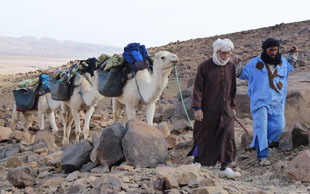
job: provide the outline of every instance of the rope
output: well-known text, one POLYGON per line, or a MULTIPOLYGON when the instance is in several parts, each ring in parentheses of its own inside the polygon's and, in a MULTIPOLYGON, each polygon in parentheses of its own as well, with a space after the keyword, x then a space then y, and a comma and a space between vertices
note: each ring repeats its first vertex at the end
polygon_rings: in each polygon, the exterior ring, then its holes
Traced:
POLYGON ((140 90, 136 77, 136 73, 133 71, 134 76, 136 85, 138 92, 139 95, 144 102, 146 102, 142 96, 140 90))
POLYGON ((174 66, 176 78, 178 87, 181 100, 183 108, 189 123, 192 129, 194 128, 190 119, 187 112, 184 102, 181 90, 181 88, 178 76, 178 72, 176 66, 174 66))

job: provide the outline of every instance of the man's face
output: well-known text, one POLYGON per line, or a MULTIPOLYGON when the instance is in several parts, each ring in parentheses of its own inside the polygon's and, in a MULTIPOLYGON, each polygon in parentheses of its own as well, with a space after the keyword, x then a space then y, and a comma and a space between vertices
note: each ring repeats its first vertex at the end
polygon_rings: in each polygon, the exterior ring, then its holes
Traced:
POLYGON ((232 53, 232 51, 221 51, 221 50, 217 52, 218 54, 218 55, 222 61, 227 61, 230 57, 232 53))
POLYGON ((272 46, 274 47, 269 47, 266 49, 267 53, 268 56, 272 58, 275 58, 278 52, 279 47, 277 46, 272 46))

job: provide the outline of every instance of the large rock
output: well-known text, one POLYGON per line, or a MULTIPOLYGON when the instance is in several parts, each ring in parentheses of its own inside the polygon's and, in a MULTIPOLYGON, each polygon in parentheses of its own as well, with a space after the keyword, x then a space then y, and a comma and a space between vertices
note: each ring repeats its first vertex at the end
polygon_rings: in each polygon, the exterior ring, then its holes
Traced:
POLYGON ((90 153, 92 149, 93 148, 91 143, 88 140, 84 139, 71 147, 65 150, 61 158, 61 163, 62 169, 66 172, 64 173, 68 173, 81 169, 82 166, 90 160, 90 153))
POLYGON ((290 163, 286 170, 286 173, 289 179, 305 182, 306 182, 310 183, 310 152, 309 150, 305 150, 305 151, 300 152, 290 163))
POLYGON ((29 186, 31 186, 35 184, 35 179, 37 175, 37 172, 31 167, 20 167, 18 168, 10 169, 8 172, 7 176, 7 180, 16 187, 19 188, 23 188, 29 186))
POLYGON ((293 147, 296 148, 301 146, 301 145, 305 146, 309 145, 310 139, 310 129, 307 128, 304 124, 300 123, 297 123, 294 125, 294 129, 292 131, 292 137, 293 147))
POLYGON ((168 154, 168 150, 164 135, 159 130, 154 127, 150 126, 146 123, 137 119, 133 119, 128 121, 126 125, 126 130, 127 132, 124 137, 122 141, 122 145, 124 154, 126 160, 129 165, 145 167, 154 167, 159 164, 164 163, 167 159, 168 154))
POLYGON ((99 165, 99 164, 111 166, 117 163, 124 161, 124 156, 122 150, 121 141, 125 133, 125 130, 122 124, 118 123, 116 123, 111 126, 103 130, 99 139, 95 139, 94 142, 94 148, 91 153, 91 160, 94 164, 99 165))
POLYGON ((12 132, 12 130, 8 127, 4 127, 0 126, 0 142, 9 140, 11 136, 12 132))

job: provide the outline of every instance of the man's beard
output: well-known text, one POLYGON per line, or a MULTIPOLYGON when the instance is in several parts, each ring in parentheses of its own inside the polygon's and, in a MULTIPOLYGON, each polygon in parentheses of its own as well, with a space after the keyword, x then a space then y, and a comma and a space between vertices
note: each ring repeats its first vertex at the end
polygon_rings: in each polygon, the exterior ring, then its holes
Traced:
POLYGON ((266 49, 264 49, 261 55, 261 57, 264 62, 265 63, 275 65, 277 65, 281 63, 281 54, 278 52, 273 58, 268 55, 266 49))

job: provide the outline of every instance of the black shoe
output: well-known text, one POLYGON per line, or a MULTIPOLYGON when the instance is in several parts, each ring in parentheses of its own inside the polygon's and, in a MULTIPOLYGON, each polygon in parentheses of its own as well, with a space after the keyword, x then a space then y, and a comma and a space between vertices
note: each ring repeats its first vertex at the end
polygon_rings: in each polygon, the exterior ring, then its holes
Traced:
POLYGON ((195 156, 194 159, 193 163, 199 163, 199 160, 197 156, 195 156))

